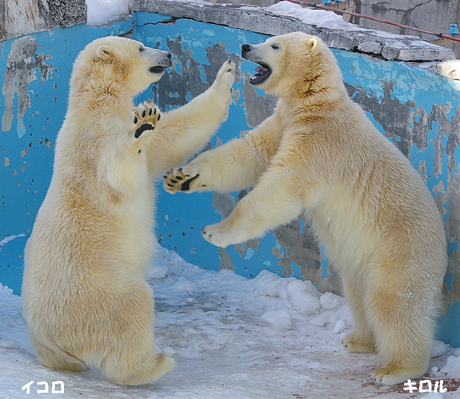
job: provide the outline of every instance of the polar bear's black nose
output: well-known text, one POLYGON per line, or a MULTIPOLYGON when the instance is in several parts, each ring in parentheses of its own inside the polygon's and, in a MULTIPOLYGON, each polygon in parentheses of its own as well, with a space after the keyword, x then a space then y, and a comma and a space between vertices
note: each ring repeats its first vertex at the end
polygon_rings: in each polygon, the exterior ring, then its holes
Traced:
POLYGON ((172 59, 170 58, 172 57, 170 53, 168 53, 167 56, 168 59, 172 59))
POLYGON ((242 47, 242 51, 247 52, 251 51, 250 50, 250 45, 248 44, 243 44, 242 47))

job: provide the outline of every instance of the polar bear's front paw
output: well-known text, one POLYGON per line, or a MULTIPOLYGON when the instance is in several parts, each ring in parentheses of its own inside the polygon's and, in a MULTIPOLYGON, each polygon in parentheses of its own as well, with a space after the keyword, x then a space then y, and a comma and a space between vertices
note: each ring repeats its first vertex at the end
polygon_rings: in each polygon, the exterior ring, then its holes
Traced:
POLYGON ((131 113, 129 118, 132 124, 130 132, 135 140, 151 135, 161 117, 159 110, 156 106, 152 101, 148 100, 138 105, 131 113))
POLYGON ((202 229, 202 234, 205 240, 214 245, 225 249, 228 245, 236 244, 244 241, 249 237, 246 237, 242 229, 231 228, 230 224, 228 220, 229 219, 225 219, 219 223, 207 226, 202 229))
POLYGON ((216 224, 210 225, 203 228, 202 231, 203 238, 210 243, 216 246, 224 248, 228 246, 229 244, 226 239, 226 234, 222 231, 221 226, 222 228, 222 223, 218 223, 216 224))
POLYGON ((173 194, 179 191, 183 192, 190 193, 199 189, 205 190, 208 185, 199 180, 201 174, 197 173, 188 173, 182 168, 178 169, 172 169, 164 176, 164 180, 163 184, 165 191, 173 194))
POLYGON ((235 63, 231 60, 227 60, 221 67, 219 71, 213 84, 213 86, 219 90, 225 90, 229 92, 234 82, 235 76, 235 67, 236 69, 235 63))

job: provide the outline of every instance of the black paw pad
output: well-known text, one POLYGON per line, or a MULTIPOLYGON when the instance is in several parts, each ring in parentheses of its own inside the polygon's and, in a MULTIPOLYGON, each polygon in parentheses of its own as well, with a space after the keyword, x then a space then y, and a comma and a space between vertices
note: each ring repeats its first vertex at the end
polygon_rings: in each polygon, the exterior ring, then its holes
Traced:
POLYGON ((181 186, 181 191, 189 191, 190 189, 190 183, 194 180, 199 177, 199 174, 197 174, 197 175, 190 179, 185 181, 184 182, 181 186))
POLYGON ((145 130, 153 130, 154 128, 155 127, 150 124, 142 124, 135 132, 135 137, 136 139, 140 137, 145 130))

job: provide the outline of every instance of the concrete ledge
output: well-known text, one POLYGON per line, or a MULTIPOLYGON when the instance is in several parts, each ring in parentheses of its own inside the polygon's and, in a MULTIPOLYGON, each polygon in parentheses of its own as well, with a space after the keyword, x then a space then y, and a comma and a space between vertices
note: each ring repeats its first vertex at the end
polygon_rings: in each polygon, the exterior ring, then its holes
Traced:
POLYGON ((437 46, 421 40, 416 37, 398 35, 376 30, 365 29, 351 24, 349 29, 331 29, 308 24, 295 17, 278 15, 268 9, 255 6, 241 6, 230 4, 219 4, 204 2, 195 2, 184 0, 133 0, 133 10, 157 13, 179 18, 186 18, 201 22, 212 23, 259 33, 273 35, 288 33, 294 31, 302 31, 306 33, 319 36, 328 46, 349 51, 365 53, 375 57, 380 57, 386 60, 391 60, 411 62, 447 61, 455 58, 452 50, 441 46, 437 46))
MULTIPOLYGON (((373 57, 389 60, 412 62, 440 62, 456 59, 451 49, 431 44, 412 36, 404 36, 376 30, 371 30, 350 24, 348 29, 333 29, 305 23, 300 19, 293 16, 279 15, 272 9, 246 5, 242 6, 233 4, 211 3, 203 1, 173 0, 132 0, 132 10, 156 13, 179 18, 186 18, 201 22, 210 23, 271 35, 300 31, 321 37, 329 47, 367 54, 373 57)), ((71 26, 87 22, 85 0, 21 0, 17 2, 7 2, 0 10, 0 41, 55 28, 71 26)))

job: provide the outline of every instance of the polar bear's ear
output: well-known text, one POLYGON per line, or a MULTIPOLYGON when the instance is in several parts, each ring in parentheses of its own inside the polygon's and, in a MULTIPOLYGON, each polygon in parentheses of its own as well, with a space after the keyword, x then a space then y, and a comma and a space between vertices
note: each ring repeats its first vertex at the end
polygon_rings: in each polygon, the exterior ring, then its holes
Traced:
POLYGON ((316 48, 318 44, 318 42, 317 38, 313 38, 315 37, 308 39, 306 42, 306 47, 311 51, 309 52, 313 52, 316 48))
POLYGON ((100 46, 96 51, 96 57, 102 59, 108 59, 112 57, 113 56, 113 52, 112 51, 109 47, 105 46, 100 46))

